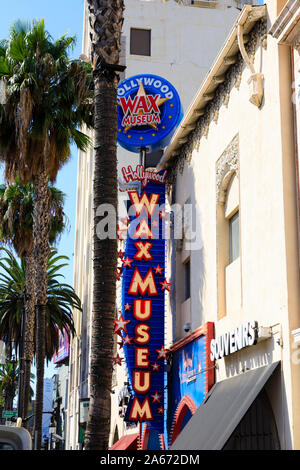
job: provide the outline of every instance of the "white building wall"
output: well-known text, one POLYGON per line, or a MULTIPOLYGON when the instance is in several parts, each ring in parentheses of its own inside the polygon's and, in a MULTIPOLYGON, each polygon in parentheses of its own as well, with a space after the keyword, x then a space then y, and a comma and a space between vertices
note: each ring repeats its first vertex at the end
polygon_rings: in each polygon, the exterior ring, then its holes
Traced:
MULTIPOLYGON (((215 322, 215 337, 234 329, 246 321, 257 320, 260 326, 271 327, 273 337, 217 361, 216 381, 223 380, 251 369, 281 360, 280 370, 268 385, 269 393, 279 432, 282 448, 289 449, 300 444, 293 442, 295 420, 293 399, 298 393, 293 390, 292 371, 296 369, 296 362, 292 363, 291 352, 296 349, 292 342, 290 325, 299 322, 299 287, 297 275, 298 258, 295 242, 296 226, 296 199, 291 126, 292 119, 288 56, 287 50, 281 49, 273 38, 268 37, 267 49, 258 47, 255 59, 255 69, 264 74, 264 98, 260 110, 249 102, 249 84, 250 71, 244 66, 240 86, 231 88, 228 106, 224 104, 220 107, 217 122, 211 120, 207 138, 202 135, 198 149, 194 148, 191 163, 185 163, 183 174, 177 173, 176 190, 176 202, 182 204, 189 198, 198 208, 198 226, 199 242, 196 250, 190 250, 191 266, 191 298, 190 305, 191 331, 208 321, 215 322), (216 198, 216 165, 228 145, 238 135, 239 162, 240 257, 231 265, 233 272, 229 274, 227 294, 232 302, 221 320, 218 315, 218 294, 216 198), (294 261, 290 254, 293 249, 294 261), (239 269, 235 269, 234 264, 238 264, 239 269)), ((176 339, 184 337, 183 320, 180 313, 180 296, 177 300, 176 339)), ((176 286, 182 284, 183 268, 178 256, 176 274, 176 286)))

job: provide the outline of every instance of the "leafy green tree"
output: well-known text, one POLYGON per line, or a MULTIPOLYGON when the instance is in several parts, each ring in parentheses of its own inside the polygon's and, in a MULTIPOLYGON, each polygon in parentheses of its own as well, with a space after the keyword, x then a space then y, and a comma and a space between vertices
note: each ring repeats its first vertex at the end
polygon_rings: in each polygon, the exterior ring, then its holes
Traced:
POLYGON ((95 127, 94 133, 95 147, 94 157, 95 161, 93 192, 94 203, 93 268, 93 310, 90 363, 90 401, 88 421, 85 436, 85 449, 90 450, 107 449, 110 429, 110 395, 112 376, 113 338, 113 329, 116 295, 117 245, 117 238, 101 240, 97 237, 96 228, 100 220, 97 209, 101 204, 112 204, 117 215, 118 198, 117 175, 117 93, 120 50, 120 42, 123 20, 124 0, 88 0, 89 16, 91 31, 91 46, 94 81, 95 127))
MULTIPOLYGON (((21 378, 19 393, 20 415, 23 419, 27 416, 28 403, 29 397, 31 366, 34 350, 34 325, 35 288, 34 284, 35 262, 33 254, 33 199, 34 195, 32 182, 21 186, 19 179, 17 179, 15 184, 4 185, 0 185, 0 241, 14 248, 18 256, 25 259, 26 263, 26 273, 25 286, 23 294, 25 306, 24 330, 20 362, 21 378)), ((49 243, 53 244, 57 241, 67 224, 67 219, 63 209, 65 195, 58 189, 49 185, 51 218, 50 223, 49 243)))
POLYGON ((48 181, 54 182, 59 170, 66 162, 70 156, 70 144, 75 143, 79 149, 85 151, 90 143, 89 137, 78 129, 85 124, 89 128, 93 128, 93 106, 90 85, 92 79, 90 65, 78 60, 70 60, 68 53, 76 39, 65 35, 55 41, 46 30, 44 21, 40 20, 27 24, 17 22, 12 26, 8 40, 0 42, 0 79, 4 80, 6 88, 5 103, 0 105, 0 157, 5 163, 5 176, 10 181, 14 181, 18 175, 22 184, 32 180, 34 189, 34 210, 33 223, 34 245, 34 257, 37 262, 35 274, 36 294, 37 336, 38 340, 37 357, 37 373, 35 423, 34 427, 37 432, 37 450, 41 445, 45 345, 44 341, 47 294, 47 261, 49 254, 49 223, 50 217, 48 181))

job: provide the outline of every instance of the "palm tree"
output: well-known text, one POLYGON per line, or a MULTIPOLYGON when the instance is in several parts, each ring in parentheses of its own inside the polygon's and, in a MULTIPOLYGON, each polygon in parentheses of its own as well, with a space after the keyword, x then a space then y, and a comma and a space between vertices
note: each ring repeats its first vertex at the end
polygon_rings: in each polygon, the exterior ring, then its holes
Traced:
POLYGON ((88 420, 85 436, 85 450, 107 449, 110 426, 110 395, 112 375, 113 335, 113 326, 115 309, 116 289, 117 253, 117 239, 100 240, 96 233, 96 227, 100 219, 96 212, 99 205, 109 203, 117 210, 118 193, 117 179, 117 94, 120 48, 120 42, 123 20, 124 0, 88 0, 89 16, 91 31, 93 72, 94 80, 94 97, 95 115, 94 138, 95 159, 93 192, 94 198, 93 271, 93 310, 90 359, 90 402, 88 420))
MULTIPOLYGON (((74 335, 75 331, 72 313, 73 307, 81 311, 81 303, 73 288, 69 285, 59 281, 63 276, 59 271, 68 264, 63 261, 69 261, 67 256, 58 255, 56 250, 52 248, 47 264, 47 274, 48 278, 47 289, 46 324, 47 330, 44 337, 46 356, 47 361, 51 360, 59 345, 59 338, 58 331, 68 331, 70 335, 74 335)), ((0 339, 5 342, 9 359, 13 350, 11 344, 15 349, 19 347, 21 336, 21 321, 22 309, 24 305, 24 298, 23 293, 26 280, 26 261, 22 258, 20 263, 10 250, 3 248, 0 249, 6 256, 0 259, 0 339)), ((34 324, 34 334, 36 334, 36 327, 34 324)), ((34 355, 37 351, 35 343, 34 355)))
MULTIPOLYGON (((47 275, 48 279, 47 286, 46 325, 44 339, 46 360, 50 361, 57 350, 59 346, 59 331, 63 331, 70 336, 75 334, 75 330, 72 313, 73 308, 81 310, 81 304, 80 300, 71 286, 60 281, 63 276, 59 271, 67 265, 68 257, 64 256, 58 256, 56 250, 51 250, 47 265, 47 275)), ((26 281, 26 262, 23 258, 19 264, 11 251, 5 248, 0 249, 7 255, 0 260, 0 267, 2 271, 0 274, 0 338, 6 345, 8 358, 11 358, 13 348, 18 349, 21 339, 21 318, 25 300, 23 294, 26 281)), ((36 337, 36 324, 33 325, 33 336, 36 337)), ((34 340, 34 356, 37 354, 36 342, 34 340)))
MULTIPOLYGON (((12 359, 0 365, 0 409, 1 407, 5 410, 13 410, 13 403, 16 393, 19 393, 18 387, 20 370, 19 369, 19 362, 12 359)), ((30 396, 32 397, 34 393, 30 386, 30 396)), ((30 378, 31 382, 34 378, 34 375, 32 373, 30 378)))
MULTIPOLYGON (((18 178, 16 183, 8 185, 0 185, 0 241, 13 247, 19 257, 25 258, 26 264, 26 277, 24 293, 25 313, 23 342, 22 352, 20 358, 21 380, 19 393, 20 415, 23 419, 27 417, 27 412, 29 396, 31 364, 34 350, 34 339, 33 335, 34 327, 34 310, 35 300, 34 279, 35 265, 33 253, 33 187, 32 183, 28 183, 22 187, 18 178)), ((67 223, 67 218, 63 211, 64 199, 65 195, 61 191, 54 187, 49 185, 51 218, 50 223, 49 243, 52 244, 56 242, 63 231, 67 223)))
POLYGON ((37 364, 36 405, 35 414, 36 448, 40 449, 43 401, 44 355, 44 336, 47 294, 47 261, 49 254, 49 219, 50 215, 48 181, 54 182, 59 170, 70 156, 70 143, 74 142, 80 150, 85 152, 90 142, 89 137, 77 129, 84 124, 89 128, 93 128, 93 108, 89 86, 91 82, 91 66, 79 60, 69 60, 68 51, 74 44, 76 38, 64 36, 55 42, 45 28, 44 20, 33 21, 32 25, 18 22, 13 25, 8 40, 0 42, 0 78, 6 82, 6 102, 0 106, 0 157, 5 163, 5 176, 11 182, 19 175, 22 184, 32 180, 34 189, 33 229, 34 239, 34 257, 37 262, 35 274, 36 297, 37 335, 38 347, 37 364))
POLYGON ((18 385, 18 379, 19 371, 18 362, 14 360, 6 361, 6 363, 0 365, 0 393, 4 400, 4 410, 13 410, 13 402, 17 391, 18 385))

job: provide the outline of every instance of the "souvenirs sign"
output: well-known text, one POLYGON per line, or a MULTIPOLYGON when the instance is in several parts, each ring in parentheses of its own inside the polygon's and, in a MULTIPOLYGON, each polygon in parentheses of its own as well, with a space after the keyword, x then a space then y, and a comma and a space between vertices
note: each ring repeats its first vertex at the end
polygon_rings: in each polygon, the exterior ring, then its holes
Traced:
POLYGON ((177 91, 168 81, 161 77, 149 74, 141 74, 129 78, 121 82, 118 87, 118 143, 126 149, 132 152, 140 152, 140 148, 146 148, 151 151, 163 148, 168 144, 183 115, 181 104, 177 91))
POLYGON ((164 429, 165 389, 164 391, 165 367, 167 353, 164 343, 165 296, 171 285, 165 277, 165 239, 164 234, 166 213, 164 209, 165 201, 165 172, 151 172, 140 165, 133 171, 131 167, 121 169, 127 184, 137 181, 141 182, 140 191, 134 189, 128 191, 131 204, 129 215, 125 252, 118 252, 122 263, 117 277, 122 278, 122 308, 115 322, 114 334, 119 335, 119 343, 120 349, 114 360, 116 364, 121 364, 123 359, 120 354, 124 355, 128 374, 131 396, 125 417, 125 421, 136 422, 147 422, 151 428, 162 436, 164 429))

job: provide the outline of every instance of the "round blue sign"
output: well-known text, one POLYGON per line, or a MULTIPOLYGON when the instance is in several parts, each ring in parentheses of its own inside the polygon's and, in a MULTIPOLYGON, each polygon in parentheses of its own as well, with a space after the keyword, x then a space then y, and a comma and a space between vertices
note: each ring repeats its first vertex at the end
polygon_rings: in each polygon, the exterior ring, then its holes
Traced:
POLYGON ((118 143, 124 148, 132 152, 140 152, 141 148, 146 148, 150 151, 154 151, 162 148, 168 145, 175 130, 183 116, 182 108, 179 96, 176 90, 168 81, 161 77, 149 74, 141 74, 129 78, 121 82, 118 87, 118 143))

